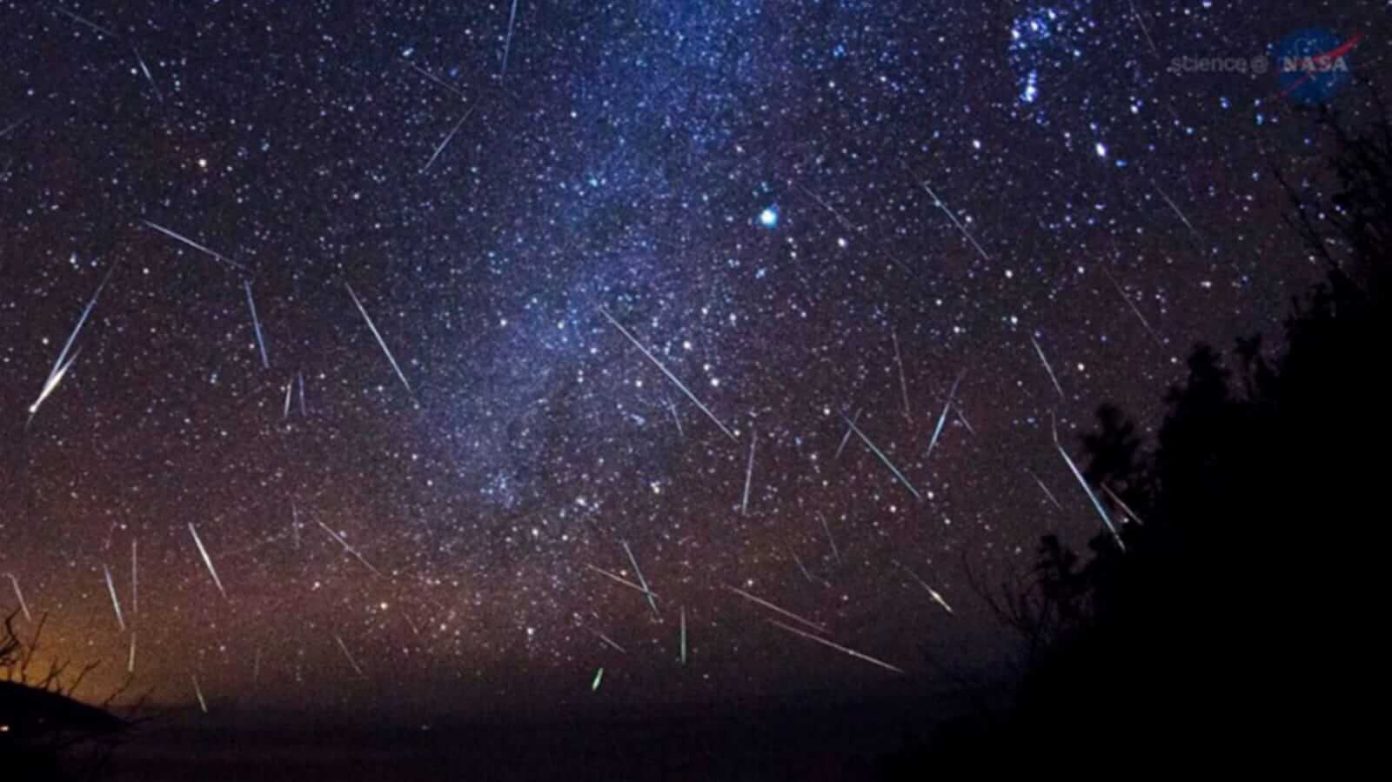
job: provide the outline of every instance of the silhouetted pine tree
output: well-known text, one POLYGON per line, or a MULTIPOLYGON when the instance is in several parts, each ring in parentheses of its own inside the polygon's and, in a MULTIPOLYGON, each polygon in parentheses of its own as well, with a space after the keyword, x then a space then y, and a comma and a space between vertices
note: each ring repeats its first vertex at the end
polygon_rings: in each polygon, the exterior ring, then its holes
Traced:
POLYGON ((1352 740, 1359 715, 1350 703, 1378 677, 1374 661, 1376 613, 1370 606, 1385 510, 1392 378, 1386 359, 1392 346, 1392 313, 1387 296, 1392 232, 1392 130, 1385 121, 1370 135, 1352 138, 1331 122, 1340 150, 1334 162, 1340 193, 1315 210, 1292 188, 1297 227, 1315 254, 1329 265, 1327 280, 1296 304, 1285 328, 1286 350, 1271 364, 1262 357, 1260 338, 1240 340, 1234 353, 1237 379, 1215 350, 1200 345, 1189 358, 1187 382, 1167 395, 1168 411, 1152 451, 1143 451, 1134 427, 1113 407, 1100 409, 1098 432, 1083 438, 1092 458, 1086 477, 1109 488, 1140 518, 1124 526, 1125 553, 1105 534, 1091 541, 1094 556, 1080 571, 1050 538, 1041 549, 1042 584, 1070 583, 1070 607, 1084 594, 1087 607, 1027 678, 1007 741, 1030 756, 1084 741, 1095 755, 1122 762, 1220 755, 1249 761, 1286 758, 1317 746, 1338 758, 1337 744, 1352 740))
MULTIPOLYGON (((1113 406, 1099 409, 1097 431, 1083 438, 1091 458, 1085 477, 1114 493, 1137 518, 1123 525, 1124 553, 1106 532, 1094 537, 1086 563, 1052 535, 1042 540, 1029 610, 1008 613, 1033 646, 1044 640, 1003 727, 893 768, 891 778, 922 779, 941 760, 1014 770, 1085 768, 1119 775, 1178 761, 1201 773, 1214 758, 1251 766, 1286 766, 1301 758, 1319 760, 1325 775, 1360 750, 1377 746, 1367 714, 1381 706, 1380 613, 1374 601, 1390 473, 1385 452, 1392 447, 1392 309, 1387 282, 1392 275, 1392 126, 1385 119, 1370 134, 1354 137, 1330 120, 1338 151, 1333 162, 1339 194, 1320 203, 1287 186, 1293 204, 1291 223, 1327 270, 1327 279, 1295 304, 1284 329, 1286 345, 1274 362, 1263 357, 1261 338, 1238 340, 1232 367, 1214 349, 1199 345, 1189 358, 1187 381, 1167 394, 1168 411, 1152 448, 1145 448, 1133 425, 1113 406)), ((1110 498, 1118 522, 1128 515, 1110 498)))

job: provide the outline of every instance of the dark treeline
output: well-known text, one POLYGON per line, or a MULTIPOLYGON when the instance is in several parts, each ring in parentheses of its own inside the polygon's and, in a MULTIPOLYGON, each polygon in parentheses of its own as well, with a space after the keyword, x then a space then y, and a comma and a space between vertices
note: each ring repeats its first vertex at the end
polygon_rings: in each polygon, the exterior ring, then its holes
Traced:
POLYGON ((1027 588, 989 592, 992 608, 1028 642, 1027 669, 1012 712, 946 731, 930 749, 905 753, 886 763, 889 778, 918 779, 946 765, 984 769, 1124 773, 1177 762, 1200 772, 1213 762, 1270 768, 1313 759, 1327 772, 1372 746, 1372 713, 1378 712, 1378 613, 1372 600, 1386 511, 1391 390, 1392 312, 1388 300, 1392 230, 1392 125, 1385 119, 1369 132, 1351 135, 1343 124, 1326 116, 1320 125, 1333 141, 1334 196, 1323 199, 1287 183, 1292 231, 1328 276, 1293 304, 1281 345, 1269 352, 1259 336, 1239 341, 1229 357, 1201 345, 1189 357, 1187 381, 1167 394, 1168 411, 1153 443, 1145 443, 1120 409, 1102 406, 1095 430, 1083 438, 1091 462, 1085 474, 1123 524, 1119 541, 1105 531, 1090 541, 1091 556, 1080 556, 1053 534, 1044 538, 1027 588))

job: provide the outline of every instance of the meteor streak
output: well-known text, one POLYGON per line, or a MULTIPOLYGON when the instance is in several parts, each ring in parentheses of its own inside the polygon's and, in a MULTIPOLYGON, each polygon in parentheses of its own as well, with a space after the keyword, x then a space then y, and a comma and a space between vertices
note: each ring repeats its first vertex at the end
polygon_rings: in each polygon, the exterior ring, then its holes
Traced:
POLYGON ((217 588, 224 598, 227 599, 227 594, 210 557, 193 524, 189 523, 188 528, 200 553, 208 571, 217 588))
POLYGON ((148 220, 142 220, 145 225, 211 257, 219 261, 238 269, 245 269, 242 265, 203 245, 177 232, 148 220))
POLYGON ((755 446, 757 442, 757 432, 751 428, 751 439, 747 465, 746 479, 741 506, 741 513, 747 515, 753 474, 755 451, 755 446))
POLYGON ((1032 334, 1030 338, 1036 352, 1042 364, 1058 393, 1061 399, 1067 397, 1054 371, 1037 340, 1032 334))
POLYGON ((921 494, 893 463, 855 424, 852 420, 842 415, 854 433, 858 435, 863 442, 913 495, 917 499, 921 499, 921 494))
POLYGON ((627 542, 623 540, 622 544, 638 578, 642 590, 646 597, 654 616, 660 618, 653 594, 650 589, 627 542))
POLYGON ((264 368, 270 368, 266 346, 262 329, 253 296, 250 280, 243 280, 248 304, 254 327, 254 332, 262 363, 264 368))
POLYGON ((12 572, 4 574, 9 578, 18 603, 27 621, 32 622, 33 618, 20 587, 17 577, 12 572))
POLYGON ((856 658, 893 672, 901 674, 906 672, 890 664, 827 639, 788 625, 770 618, 769 622, 775 626, 787 631, 816 642, 856 658))
POLYGON ((119 600, 114 584, 111 572, 107 566, 103 565, 105 580, 113 606, 114 612, 117 619, 119 628, 123 632, 127 630, 119 600))
POLYGON ((814 622, 736 587, 725 585, 725 589, 747 600, 800 623, 817 631, 823 633, 827 632, 825 626, 814 622))
POLYGON ((333 638, 352 668, 359 677, 365 676, 364 672, 340 636, 333 634, 333 638))
POLYGON ((410 385, 395 358, 387 346, 385 341, 361 301, 351 287, 345 284, 347 290, 399 379, 410 395, 414 398, 414 393, 410 385))
POLYGON ((1125 546, 1108 513, 1074 462, 1061 444, 1056 444, 1057 449, 1072 473, 1083 489, 1106 527, 1116 541, 1120 550, 1125 552, 1125 546))
POLYGON ((600 313, 633 344, 651 362, 672 382, 723 432, 732 440, 738 440, 737 436, 722 423, 706 405, 702 403, 686 385, 679 379, 659 360, 626 328, 621 324, 604 308, 600 308, 600 313))

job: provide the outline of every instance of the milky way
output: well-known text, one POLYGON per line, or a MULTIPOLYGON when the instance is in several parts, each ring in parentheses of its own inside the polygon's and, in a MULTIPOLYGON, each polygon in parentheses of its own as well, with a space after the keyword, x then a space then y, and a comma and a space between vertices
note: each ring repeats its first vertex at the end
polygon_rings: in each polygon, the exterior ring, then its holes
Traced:
MULTIPOLYGON (((1084 461, 1079 439, 1101 402, 1117 402, 1151 428, 1191 346, 1273 329, 1317 271, 1281 219, 1288 203, 1274 172, 1318 193, 1323 154, 1305 105, 1282 93, 1273 44, 1306 27, 1364 36, 1348 60, 1370 78, 1390 39, 1383 3, 1054 2, 563 3, 0 3, 0 368, 4 438, 0 605, 19 607, 21 631, 47 613, 47 655, 104 662, 80 694, 98 699, 127 674, 167 703, 276 701, 308 704, 727 699, 808 690, 845 693, 945 683, 943 671, 1006 671, 1013 647, 978 593, 1030 568, 1039 535, 1056 530, 1077 546, 1104 529, 1109 505, 1077 481, 1065 457, 1084 461)), ((1372 105, 1365 89, 1348 83, 1325 104, 1358 118, 1372 105)))

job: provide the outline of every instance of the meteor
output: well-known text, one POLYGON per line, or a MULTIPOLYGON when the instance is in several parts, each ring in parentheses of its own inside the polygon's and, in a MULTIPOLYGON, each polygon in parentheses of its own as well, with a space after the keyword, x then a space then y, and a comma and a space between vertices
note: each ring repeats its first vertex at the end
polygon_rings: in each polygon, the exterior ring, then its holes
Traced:
POLYGON ((1108 530, 1116 541, 1120 550, 1125 552, 1125 546, 1108 513, 1067 452, 1060 443, 1055 445, 1072 473, 1083 489, 1108 530))
POLYGON ((27 408, 31 420, 43 403, 55 390, 80 353, 80 350, 74 352, 67 362, 59 367, 47 380, 38 398, 27 408))
POLYGON ((4 574, 9 578, 18 603, 27 621, 32 622, 33 618, 20 587, 17 577, 12 572, 4 574))
POLYGON ((117 37, 116 33, 111 30, 73 12, 55 3, 54 9, 76 22, 96 32, 113 38, 117 37))
POLYGON ((901 674, 906 672, 890 664, 827 639, 788 625, 770 618, 769 622, 775 626, 787 631, 816 642, 856 658, 893 672, 901 674))
POLYGON ((1062 510, 1063 506, 1048 487, 1036 474, 1028 470, 1026 472, 1030 475, 1052 504, 1054 504, 1058 509, 1062 510))
POLYGON ((224 587, 221 581, 210 557, 193 524, 189 523, 188 528, 200 553, 208 571, 217 588, 225 599, 228 597, 224 587))
POLYGON ((505 39, 500 72, 499 77, 501 78, 506 75, 510 50, 515 24, 518 0, 512 0, 505 39))
POLYGON ((158 100, 163 103, 163 96, 151 73, 138 49, 133 46, 132 50, 142 72, 145 78, 155 92, 158 100))
POLYGON ((159 232, 207 255, 217 260, 240 270, 245 268, 240 264, 205 246, 177 232, 148 220, 142 220, 145 225, 159 232))
POLYGON ((732 440, 738 440, 737 436, 722 423, 706 405, 702 403, 688 387, 679 379, 659 360, 626 328, 621 324, 605 309, 601 307, 598 311, 618 330, 651 362, 673 383, 723 432, 732 440))
MULTIPOLYGON (((375 575, 382 576, 381 572, 370 563, 365 558, 358 550, 353 547, 338 533, 326 525, 320 520, 316 519, 316 523, 328 534, 342 546, 345 551, 352 555, 366 567, 375 575)), ((292 519, 296 512, 292 507, 292 519)))
POLYGON ((834 458, 839 459, 844 449, 854 432, 854 425, 858 420, 861 414, 861 410, 857 410, 852 416, 848 423, 850 424, 843 436, 838 447, 834 458))
POLYGON ((1067 397, 1054 371, 1037 340, 1032 334, 1030 338, 1036 352, 1042 364, 1058 393, 1061 399, 1067 397))
POLYGON ((965 373, 963 372, 958 375, 951 388, 944 402, 944 406, 931 437, 927 452, 925 456, 925 461, 930 457, 943 430, 949 412, 952 408, 952 403, 959 385, 965 373))
POLYGON ((800 623, 817 631, 823 633, 827 632, 825 626, 814 622, 736 587, 725 585, 725 589, 757 605, 761 606, 800 623))
POLYGON ((948 206, 938 196, 926 182, 920 183, 924 190, 933 198, 935 205, 945 213, 957 229, 968 241, 983 259, 989 263, 991 259, 974 237, 968 232, 964 225, 948 206))
POLYGON ((201 710, 204 714, 208 714, 208 706, 198 681, 196 675, 191 675, 192 682, 201 710))
POLYGON ((362 669, 340 636, 333 634, 333 638, 352 668, 359 677, 364 677, 365 675, 362 669))
POLYGON ((644 594, 652 598, 657 598, 656 594, 645 589, 644 587, 634 583, 616 574, 593 565, 587 564, 587 568, 604 576, 624 586, 644 594))
POLYGON ((270 368, 266 346, 261 325, 252 293, 250 280, 243 280, 248 304, 254 327, 254 332, 263 366, 266 370, 270 368))
POLYGON ((751 438, 747 466, 746 478, 741 506, 741 513, 747 515, 753 473, 755 452, 755 446, 757 442, 757 432, 751 428, 751 438))
POLYGON ((950 614, 955 613, 951 606, 946 602, 944 598, 915 572, 906 566, 896 560, 892 560, 893 563, 907 573, 921 586, 929 593, 931 599, 950 614))
POLYGON ((132 591, 131 604, 131 613, 134 618, 138 613, 138 570, 137 547, 137 540, 133 539, 131 545, 131 587, 132 591))
POLYGON ((616 650, 621 653, 626 653, 626 651, 623 647, 603 633, 592 629, 591 632, 595 635, 606 645, 616 650))
POLYGON ((425 174, 435 162, 476 108, 478 104, 476 104, 467 110, 435 149, 432 155, 420 171, 421 174, 425 174))
POLYGON ((645 595, 655 617, 660 618, 653 594, 650 589, 627 542, 623 540, 622 544, 628 556, 641 585, 641 589, 645 595))
POLYGON ((46 380, 38 398, 28 409, 30 417, 36 414, 43 402, 52 394, 77 358, 78 352, 72 350, 80 333, 85 325, 117 266, 113 264, 101 281, 80 314, 79 318, 58 356, 46 380))
POLYGON ((396 374, 410 395, 414 398, 414 393, 395 358, 387 346, 385 341, 351 286, 345 284, 347 290, 396 374))
POLYGON ((917 499, 921 499, 921 494, 893 463, 855 424, 852 420, 842 415, 851 429, 894 475, 913 495, 917 499))
POLYGON ((123 632, 127 630, 118 596, 114 584, 111 572, 107 566, 103 565, 105 580, 108 589, 120 630, 123 632))
POLYGON ((910 406, 909 397, 902 359, 896 331, 892 329, 891 334, 895 361, 897 369, 904 413, 906 420, 911 420, 910 406))

